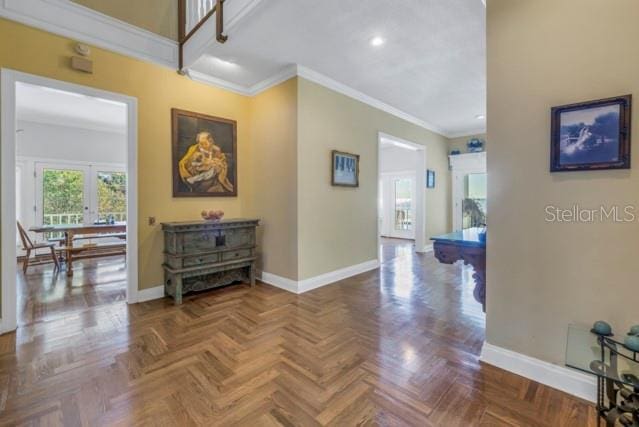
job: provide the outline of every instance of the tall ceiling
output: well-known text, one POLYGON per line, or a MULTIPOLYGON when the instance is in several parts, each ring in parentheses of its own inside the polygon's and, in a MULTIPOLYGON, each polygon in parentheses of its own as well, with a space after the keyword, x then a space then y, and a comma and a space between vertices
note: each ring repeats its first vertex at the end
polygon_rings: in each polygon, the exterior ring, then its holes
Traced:
POLYGON ((485 8, 481 0, 404 0, 396 2, 385 0, 324 0, 320 1, 270 0, 263 3, 231 30, 227 44, 212 43, 207 46, 205 53, 190 69, 244 87, 251 87, 292 65, 300 65, 374 98, 431 125, 449 137, 481 132, 485 129, 486 79, 485 60, 485 8), (384 41, 376 47, 371 42, 377 36, 384 41))

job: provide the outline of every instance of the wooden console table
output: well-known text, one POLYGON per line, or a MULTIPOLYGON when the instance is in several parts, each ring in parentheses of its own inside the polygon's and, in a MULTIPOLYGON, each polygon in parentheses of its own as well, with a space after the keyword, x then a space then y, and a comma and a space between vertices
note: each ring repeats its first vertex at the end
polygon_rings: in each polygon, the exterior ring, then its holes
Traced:
POLYGON ((430 238, 435 242, 433 247, 435 256, 440 262, 447 264, 452 264, 459 260, 473 267, 474 271, 473 278, 475 282, 474 297, 482 306, 484 313, 486 308, 486 243, 479 240, 479 234, 480 228, 472 228, 464 230, 430 238))
POLYGON ((230 284, 237 281, 249 282, 253 287, 255 283, 256 235, 257 219, 231 219, 218 222, 209 221, 177 222, 163 223, 165 252, 163 265, 165 274, 164 286, 165 294, 173 297, 176 304, 181 304, 183 295, 192 291, 200 291, 230 284))

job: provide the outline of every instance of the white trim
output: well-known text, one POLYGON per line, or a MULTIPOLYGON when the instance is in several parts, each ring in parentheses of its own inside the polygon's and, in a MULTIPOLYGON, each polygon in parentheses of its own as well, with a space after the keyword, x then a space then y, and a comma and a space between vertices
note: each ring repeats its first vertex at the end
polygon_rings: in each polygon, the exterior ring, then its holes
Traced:
POLYGON ((185 74, 194 81, 201 83, 228 90, 241 95, 252 97, 296 76, 297 74, 297 67, 293 66, 289 66, 270 77, 259 82, 252 86, 248 87, 242 85, 229 82, 223 79, 219 78, 197 71, 191 69, 185 70, 185 74))
POLYGON ((451 167, 456 170, 469 171, 473 171, 477 170, 486 172, 486 153, 484 150, 483 152, 469 153, 465 153, 453 155, 449 155, 449 162, 451 167))
POLYGON ((259 275, 259 279, 263 282, 290 292, 298 294, 304 293, 336 282, 365 272, 379 268, 380 262, 376 259, 333 271, 299 281, 294 280, 263 271, 259 275))
POLYGON ((432 252, 434 249, 433 244, 428 244, 424 246, 421 252, 424 253, 432 252))
POLYGON ((138 295, 137 302, 139 303, 153 300, 162 298, 165 296, 164 291, 164 286, 160 285, 152 288, 144 289, 138 291, 138 295))
POLYGON ((451 134, 436 126, 400 110, 344 84, 336 81, 322 74, 300 65, 286 67, 277 73, 250 87, 234 83, 190 69, 184 71, 191 79, 200 83, 232 91, 245 96, 255 96, 268 89, 289 79, 297 76, 349 97, 430 131, 448 138, 452 138, 451 134))
POLYGON ((313 82, 347 96, 402 119, 426 129, 441 135, 447 136, 447 133, 442 129, 377 99, 363 93, 351 87, 341 83, 329 77, 303 66, 297 65, 297 75, 305 79, 313 82))
POLYGON ((42 163, 63 163, 69 165, 87 165, 85 166, 93 165, 97 167, 120 167, 124 169, 127 163, 115 162, 98 162, 79 160, 69 160, 54 158, 45 157, 27 156, 16 156, 17 161, 27 162, 42 163))
POLYGON ((380 264, 376 258, 375 260, 370 260, 362 263, 326 273, 306 279, 298 282, 298 293, 303 293, 329 284, 372 270, 379 268, 380 264))
POLYGON ((174 69, 178 68, 179 47, 177 42, 137 27, 67 0, 2 0, 0 4, 0 16, 56 34, 146 61, 174 69))
POLYGON ((238 94, 246 96, 250 96, 250 90, 244 86, 226 81, 226 80, 219 78, 197 71, 190 69, 185 69, 184 72, 187 77, 196 82, 227 90, 238 94))
POLYGON ((0 72, 0 94, 1 98, 0 115, 0 157, 1 167, 0 172, 2 176, 0 187, 0 205, 11 208, 2 210, 1 217, 1 279, 2 305, 3 333, 17 329, 16 260, 17 255, 16 240, 16 178, 15 173, 16 153, 15 134, 17 125, 16 114, 16 75, 3 69, 0 72))
POLYGON ((592 402, 596 402, 596 382, 595 377, 561 366, 553 364, 509 350, 485 342, 481 351, 480 361, 497 367, 578 397, 592 402))
POLYGON ((467 137, 484 134, 486 133, 486 127, 485 125, 482 127, 480 127, 470 131, 466 131, 453 133, 446 135, 449 139, 465 137, 467 137))
POLYGON ((7 330, 14 330, 17 326, 17 301, 15 284, 16 276, 16 217, 15 204, 16 198, 15 177, 16 151, 15 136, 17 124, 16 115, 16 84, 20 82, 49 87, 120 102, 127 105, 127 158, 126 162, 127 182, 127 303, 137 303, 138 281, 138 229, 137 158, 138 148, 137 99, 129 96, 88 87, 2 68, 0 72, 0 176, 0 202, 2 206, 9 206, 13 208, 2 210, 1 228, 1 245, 2 251, 1 282, 3 327, 7 330))
POLYGON ((249 92, 249 96, 254 96, 269 89, 270 88, 290 79, 297 76, 297 66, 289 66, 284 68, 280 71, 258 83, 250 87, 249 92))
MULTIPOLYGON (((0 0, 0 16, 56 34, 122 54, 141 60, 150 62, 176 70, 179 64, 179 45, 177 41, 172 40, 67 0, 0 0)), ((263 91, 295 76, 301 77, 359 101, 426 129, 449 138, 453 138, 485 133, 485 126, 472 132, 449 133, 438 127, 307 67, 296 65, 287 67, 253 86, 245 86, 189 69, 201 56, 210 42, 215 39, 215 19, 211 18, 188 40, 184 47, 184 68, 191 79, 200 83, 218 87, 247 96, 255 96, 263 91)), ((225 29, 228 33, 244 18, 261 4, 264 0, 228 0, 225 9, 225 29)))
POLYGON ((262 271, 263 272, 258 272, 258 279, 263 282, 268 284, 293 293, 298 293, 298 282, 294 280, 280 276, 270 273, 262 271))

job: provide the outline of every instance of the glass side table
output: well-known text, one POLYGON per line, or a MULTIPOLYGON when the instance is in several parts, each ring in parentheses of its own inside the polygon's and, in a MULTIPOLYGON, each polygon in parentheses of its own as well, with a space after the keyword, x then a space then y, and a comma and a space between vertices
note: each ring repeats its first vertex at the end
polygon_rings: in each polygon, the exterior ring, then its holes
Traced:
POLYGON ((639 353, 629 350, 620 342, 614 339, 614 336, 600 336, 583 327, 571 325, 568 329, 566 357, 566 366, 597 376, 597 411, 599 415, 598 426, 604 419, 607 426, 626 426, 639 427, 639 353))

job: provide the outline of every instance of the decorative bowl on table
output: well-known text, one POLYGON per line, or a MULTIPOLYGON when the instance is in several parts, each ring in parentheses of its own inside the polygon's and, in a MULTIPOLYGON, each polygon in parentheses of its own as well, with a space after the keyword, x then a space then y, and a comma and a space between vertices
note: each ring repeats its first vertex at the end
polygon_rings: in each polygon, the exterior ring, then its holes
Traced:
POLYGON ((212 210, 208 211, 204 210, 201 213, 201 215, 204 220, 216 222, 220 221, 223 217, 224 216, 224 212, 220 210, 212 210))

